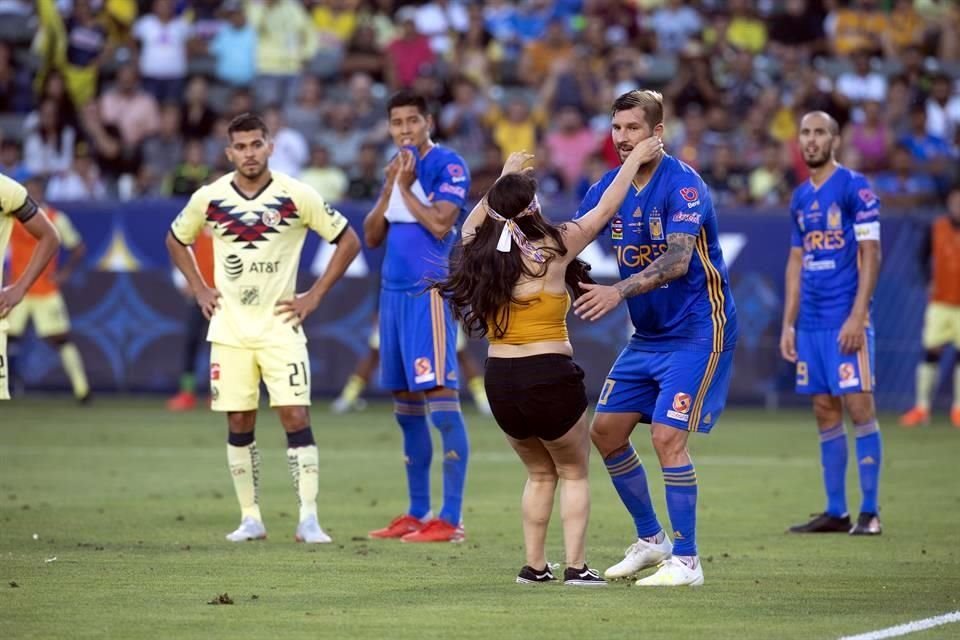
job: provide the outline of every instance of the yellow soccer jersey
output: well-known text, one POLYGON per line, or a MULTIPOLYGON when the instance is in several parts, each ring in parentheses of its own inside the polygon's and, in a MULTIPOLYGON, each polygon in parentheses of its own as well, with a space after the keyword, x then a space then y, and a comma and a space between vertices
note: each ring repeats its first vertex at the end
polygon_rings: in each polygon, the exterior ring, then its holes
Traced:
POLYGON ((255 349, 274 345, 306 342, 303 331, 274 313, 276 302, 294 297, 300 256, 308 227, 329 242, 335 243, 349 226, 346 218, 327 204, 315 190, 288 176, 273 171, 271 181, 254 198, 247 198, 234 187, 233 172, 198 190, 172 224, 171 233, 183 245, 191 244, 206 224, 213 232, 214 271, 216 287, 221 294, 220 307, 211 319, 208 341, 238 347, 255 349))
MULTIPOLYGON (((25 188, 14 180, 0 174, 0 264, 3 261, 14 223, 14 217, 22 222, 26 222, 38 212, 38 205, 29 197, 25 188)), ((3 269, 0 267, 0 287, 3 287, 3 269)))

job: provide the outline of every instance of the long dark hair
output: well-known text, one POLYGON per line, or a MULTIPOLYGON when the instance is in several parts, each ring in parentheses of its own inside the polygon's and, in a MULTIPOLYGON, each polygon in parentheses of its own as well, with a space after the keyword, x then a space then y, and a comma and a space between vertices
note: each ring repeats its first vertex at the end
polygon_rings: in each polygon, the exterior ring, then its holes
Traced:
MULTIPOLYGON (((500 177, 486 195, 486 205, 505 218, 514 219, 521 230, 532 243, 538 245, 546 260, 541 264, 531 264, 523 259, 521 251, 514 246, 508 254, 498 251, 497 246, 504 224, 487 218, 477 227, 476 234, 469 243, 459 243, 451 257, 449 276, 435 286, 450 303, 455 316, 463 322, 466 332, 473 337, 487 336, 491 331, 494 338, 502 338, 508 329, 510 304, 525 304, 515 297, 513 291, 521 277, 536 279, 544 276, 551 260, 567 254, 560 227, 550 224, 539 211, 519 218, 515 217, 524 211, 536 194, 537 182, 533 177, 523 174, 510 174, 500 177)), ((576 258, 566 269, 565 280, 575 299, 581 292, 579 286, 581 282, 594 283, 588 273, 590 265, 576 258)))

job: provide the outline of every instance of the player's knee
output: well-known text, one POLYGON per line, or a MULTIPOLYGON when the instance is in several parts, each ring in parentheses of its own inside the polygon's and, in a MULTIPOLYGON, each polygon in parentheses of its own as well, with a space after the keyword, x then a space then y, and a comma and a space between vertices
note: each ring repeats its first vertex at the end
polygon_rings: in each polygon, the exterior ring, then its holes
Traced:
POLYGON ((629 444, 628 438, 624 436, 616 429, 602 420, 595 420, 590 429, 590 437, 592 442, 602 457, 606 458, 616 453, 621 450, 625 450, 629 444))
POLYGON ((943 351, 942 348, 938 348, 934 349, 929 349, 925 350, 924 358, 924 362, 931 364, 935 364, 939 363, 943 351))
POLYGON ((556 484, 558 480, 559 476, 557 469, 551 465, 551 466, 527 467, 528 478, 531 483, 546 484, 556 484))
POLYGON ((302 429, 309 425, 309 415, 307 407, 299 406, 278 407, 278 414, 282 425, 286 431, 294 431, 302 429))
POLYGON ((69 334, 62 334, 60 335, 50 336, 46 338, 47 342, 57 348, 61 347, 69 342, 69 334))
POLYGON ((675 458, 685 455, 687 450, 685 437, 686 432, 670 427, 663 427, 661 428, 654 428, 651 435, 654 448, 658 455, 661 461, 671 461, 675 458))
POLYGON ((815 396, 813 400, 813 408, 815 417, 819 425, 834 426, 842 421, 842 407, 836 399, 830 396, 815 396))
POLYGON ((255 428, 256 418, 256 412, 227 412, 228 427, 231 432, 238 433, 246 433, 251 431, 255 428))

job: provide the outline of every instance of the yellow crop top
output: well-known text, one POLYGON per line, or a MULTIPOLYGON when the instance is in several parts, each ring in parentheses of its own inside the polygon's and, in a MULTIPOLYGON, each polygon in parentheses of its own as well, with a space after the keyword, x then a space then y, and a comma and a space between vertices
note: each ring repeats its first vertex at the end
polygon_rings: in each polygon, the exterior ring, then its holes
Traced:
POLYGON ((495 337, 494 326, 488 322, 488 339, 491 344, 521 345, 539 342, 566 342, 569 338, 566 323, 566 317, 571 305, 569 293, 556 294, 541 292, 535 295, 519 298, 520 304, 510 303, 506 334, 499 338, 495 337))

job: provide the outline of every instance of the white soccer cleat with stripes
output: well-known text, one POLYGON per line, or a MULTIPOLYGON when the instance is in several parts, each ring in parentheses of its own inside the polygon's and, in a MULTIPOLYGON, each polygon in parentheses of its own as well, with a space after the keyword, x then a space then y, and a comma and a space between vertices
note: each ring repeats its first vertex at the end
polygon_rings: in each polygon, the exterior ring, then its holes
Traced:
POLYGON ((608 568, 604 573, 604 577, 609 580, 626 578, 634 575, 645 568, 656 566, 670 557, 672 552, 672 544, 665 534, 662 543, 651 543, 640 538, 626 549, 624 560, 608 568))
POLYGON ((637 586, 699 586, 704 584, 704 577, 699 557, 693 556, 693 569, 676 556, 672 556, 663 562, 654 574, 636 581, 637 586))
POLYGON ((267 533, 263 523, 249 516, 243 518, 239 527, 234 531, 226 535, 226 540, 233 542, 243 542, 253 540, 259 540, 267 538, 267 533))
POLYGON ((332 539, 329 535, 325 533, 318 523, 316 516, 311 515, 299 523, 296 531, 295 538, 297 542, 311 543, 314 544, 331 543, 332 539))

